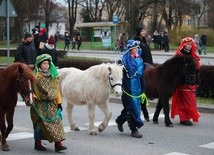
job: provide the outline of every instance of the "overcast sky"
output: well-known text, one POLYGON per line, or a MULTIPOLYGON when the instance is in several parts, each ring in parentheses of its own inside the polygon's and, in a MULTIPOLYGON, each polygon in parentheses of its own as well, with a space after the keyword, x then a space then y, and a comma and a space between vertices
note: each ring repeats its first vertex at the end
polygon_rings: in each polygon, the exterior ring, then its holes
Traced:
POLYGON ((57 0, 55 1, 62 4, 62 5, 66 5, 65 0, 57 0))

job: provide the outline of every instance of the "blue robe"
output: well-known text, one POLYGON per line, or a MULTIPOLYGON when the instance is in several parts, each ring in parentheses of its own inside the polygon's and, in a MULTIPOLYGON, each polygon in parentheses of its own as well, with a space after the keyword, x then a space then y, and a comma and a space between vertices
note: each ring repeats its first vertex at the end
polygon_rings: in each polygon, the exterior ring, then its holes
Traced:
MULTIPOLYGON (((123 123, 124 122, 127 120, 127 116, 130 117, 131 117, 131 126, 133 126, 129 128, 135 128, 133 127, 141 128, 139 127, 143 126, 143 122, 140 117, 141 115, 141 103, 140 98, 134 98, 130 96, 125 93, 126 92, 131 95, 134 96, 140 96, 142 92, 142 87, 141 79, 143 75, 144 67, 142 57, 136 58, 131 57, 131 53, 129 51, 127 52, 126 52, 122 58, 122 64, 124 65, 123 80, 123 89, 125 92, 123 92, 122 97, 122 101, 124 108, 121 113, 121 114, 118 118, 119 121, 123 123)), ((142 52, 140 48, 138 51, 139 55, 142 54, 139 52, 142 52)))

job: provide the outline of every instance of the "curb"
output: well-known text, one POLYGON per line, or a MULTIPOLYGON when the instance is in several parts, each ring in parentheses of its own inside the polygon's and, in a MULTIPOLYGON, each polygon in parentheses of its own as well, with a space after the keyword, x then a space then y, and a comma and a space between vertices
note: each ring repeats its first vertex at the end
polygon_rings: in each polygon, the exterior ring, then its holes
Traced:
MULTIPOLYGON (((214 106, 204 105, 202 104, 201 106, 199 103, 198 107, 198 111, 202 113, 205 113, 214 114, 214 106)), ((109 99, 110 104, 111 103, 122 104, 121 98, 111 97, 109 99)), ((149 107, 156 107, 158 99, 153 99, 155 100, 149 100, 149 107)))

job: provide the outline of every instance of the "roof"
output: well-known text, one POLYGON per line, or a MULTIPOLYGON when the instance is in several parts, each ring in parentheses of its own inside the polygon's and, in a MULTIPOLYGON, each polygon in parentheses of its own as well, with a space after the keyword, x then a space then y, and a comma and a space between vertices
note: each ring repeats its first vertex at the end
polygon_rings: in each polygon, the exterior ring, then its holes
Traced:
POLYGON ((87 22, 85 23, 80 23, 75 25, 75 27, 79 28, 86 27, 109 27, 118 25, 123 24, 125 23, 121 23, 115 24, 112 22, 87 22))

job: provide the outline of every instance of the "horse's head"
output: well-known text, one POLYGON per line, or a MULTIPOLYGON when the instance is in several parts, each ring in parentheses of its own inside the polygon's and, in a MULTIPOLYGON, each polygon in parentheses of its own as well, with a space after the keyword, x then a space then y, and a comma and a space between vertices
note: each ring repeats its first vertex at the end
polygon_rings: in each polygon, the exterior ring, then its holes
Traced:
POLYGON ((193 58, 189 56, 186 56, 185 59, 185 64, 184 68, 185 68, 183 80, 183 83, 187 85, 194 85, 196 82, 196 66, 195 62, 193 58))
POLYGON ((33 74, 26 72, 23 67, 20 66, 18 69, 18 75, 16 79, 16 82, 17 90, 20 94, 22 98, 25 102, 26 106, 31 106, 34 102, 33 97, 33 93, 32 88, 34 79, 33 74))
POLYGON ((109 83, 112 89, 117 97, 122 95, 122 68, 119 66, 115 64, 112 65, 108 67, 109 73, 108 80, 109 78, 109 83))

